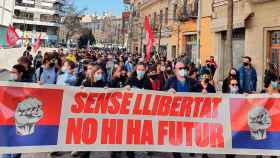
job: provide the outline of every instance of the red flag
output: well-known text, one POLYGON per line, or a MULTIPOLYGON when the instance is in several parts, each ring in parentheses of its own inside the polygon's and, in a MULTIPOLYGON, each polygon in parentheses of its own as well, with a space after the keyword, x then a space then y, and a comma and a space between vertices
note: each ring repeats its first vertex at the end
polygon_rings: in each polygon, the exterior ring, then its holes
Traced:
POLYGON ((12 46, 16 45, 16 44, 19 39, 19 37, 14 28, 12 25, 9 25, 8 30, 7 28, 6 38, 6 42, 8 47, 12 47, 12 46))
POLYGON ((36 51, 40 48, 41 44, 41 33, 37 38, 35 42, 32 47, 33 48, 33 52, 38 52, 36 51))
POLYGON ((153 45, 154 41, 154 37, 152 29, 150 24, 149 17, 145 16, 144 27, 145 25, 146 33, 146 39, 147 43, 146 52, 146 57, 147 61, 149 61, 151 57, 151 52, 153 45))

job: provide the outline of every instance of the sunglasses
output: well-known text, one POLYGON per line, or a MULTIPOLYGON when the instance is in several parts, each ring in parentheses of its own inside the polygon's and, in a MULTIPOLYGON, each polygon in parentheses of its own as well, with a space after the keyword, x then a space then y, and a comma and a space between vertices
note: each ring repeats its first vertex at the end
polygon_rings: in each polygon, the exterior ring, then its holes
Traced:
POLYGON ((231 84, 231 86, 238 86, 238 84, 231 84))
POLYGON ((185 67, 181 67, 177 69, 181 70, 185 70, 187 68, 185 67))

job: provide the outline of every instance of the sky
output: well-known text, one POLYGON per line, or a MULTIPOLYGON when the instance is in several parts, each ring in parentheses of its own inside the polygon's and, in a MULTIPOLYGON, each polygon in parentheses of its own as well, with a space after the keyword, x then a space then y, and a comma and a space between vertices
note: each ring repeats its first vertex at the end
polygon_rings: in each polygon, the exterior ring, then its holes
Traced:
POLYGON ((95 12, 99 15, 102 15, 103 11, 108 11, 112 12, 113 15, 117 16, 121 16, 121 14, 124 8, 123 1, 121 0, 74 0, 74 3, 77 8, 81 9, 85 8, 89 9, 86 11, 91 14, 94 14, 95 12))

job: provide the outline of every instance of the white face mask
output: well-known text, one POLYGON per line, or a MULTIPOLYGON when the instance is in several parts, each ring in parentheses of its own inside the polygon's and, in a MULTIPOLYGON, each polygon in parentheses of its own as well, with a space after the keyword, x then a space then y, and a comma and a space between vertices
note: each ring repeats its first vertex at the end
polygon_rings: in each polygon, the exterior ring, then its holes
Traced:
POLYGON ((165 71, 165 67, 163 66, 162 65, 160 69, 163 73, 165 71))
POLYGON ((231 85, 230 89, 230 93, 235 94, 237 94, 239 90, 239 88, 237 87, 232 87, 231 85))
POLYGON ((187 75, 187 71, 184 69, 183 69, 179 71, 179 75, 182 77, 186 77, 187 75))
POLYGON ((15 73, 11 73, 10 76, 10 80, 12 81, 16 81, 17 79, 17 75, 15 73))

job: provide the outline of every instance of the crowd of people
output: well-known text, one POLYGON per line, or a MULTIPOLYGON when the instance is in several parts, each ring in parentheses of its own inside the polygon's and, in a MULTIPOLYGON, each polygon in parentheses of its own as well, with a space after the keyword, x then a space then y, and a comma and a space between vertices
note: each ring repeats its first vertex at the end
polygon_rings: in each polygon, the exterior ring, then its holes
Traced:
MULTIPOLYGON (((41 85, 53 84, 65 86, 92 87, 102 88, 106 87, 111 88, 124 88, 129 89, 134 88, 161 91, 167 91, 171 93, 181 92, 210 93, 215 93, 219 91, 214 81, 214 77, 218 66, 213 55, 206 60, 204 66, 198 66, 192 63, 186 63, 183 56, 173 60, 172 61, 158 55, 154 55, 148 62, 142 55, 129 53, 124 50, 82 49, 75 49, 66 51, 61 48, 56 51, 43 53, 39 50, 34 58, 31 54, 31 47, 28 47, 21 57, 18 59, 18 63, 12 67, 10 74, 10 81, 15 82, 20 82, 37 83, 41 85)), ((228 75, 223 82, 222 89, 222 93, 240 94, 244 93, 248 95, 257 93, 257 74, 256 70, 253 66, 251 57, 244 56, 242 65, 239 69, 231 68, 228 75)), ((264 81, 264 89, 259 93, 279 93, 279 80, 278 75, 272 68, 266 71, 264 81)), ((89 152, 72 152, 72 156, 89 157, 89 152)), ((127 152, 127 158, 135 158, 134 152, 127 152)), ((15 157, 19 158, 20 154, 6 155, 6 158, 15 157)), ((182 158, 180 153, 173 153, 173 158, 182 158)), ((119 152, 112 152, 111 157, 118 158, 119 152)), ((61 152, 50 153, 53 157, 62 155, 61 152)), ((209 156, 203 153, 203 158, 207 158, 209 156)), ((235 157, 234 155, 225 156, 229 158, 235 157)), ((148 156, 153 154, 148 152, 148 156)), ((195 154, 190 154, 191 158, 195 154)))

